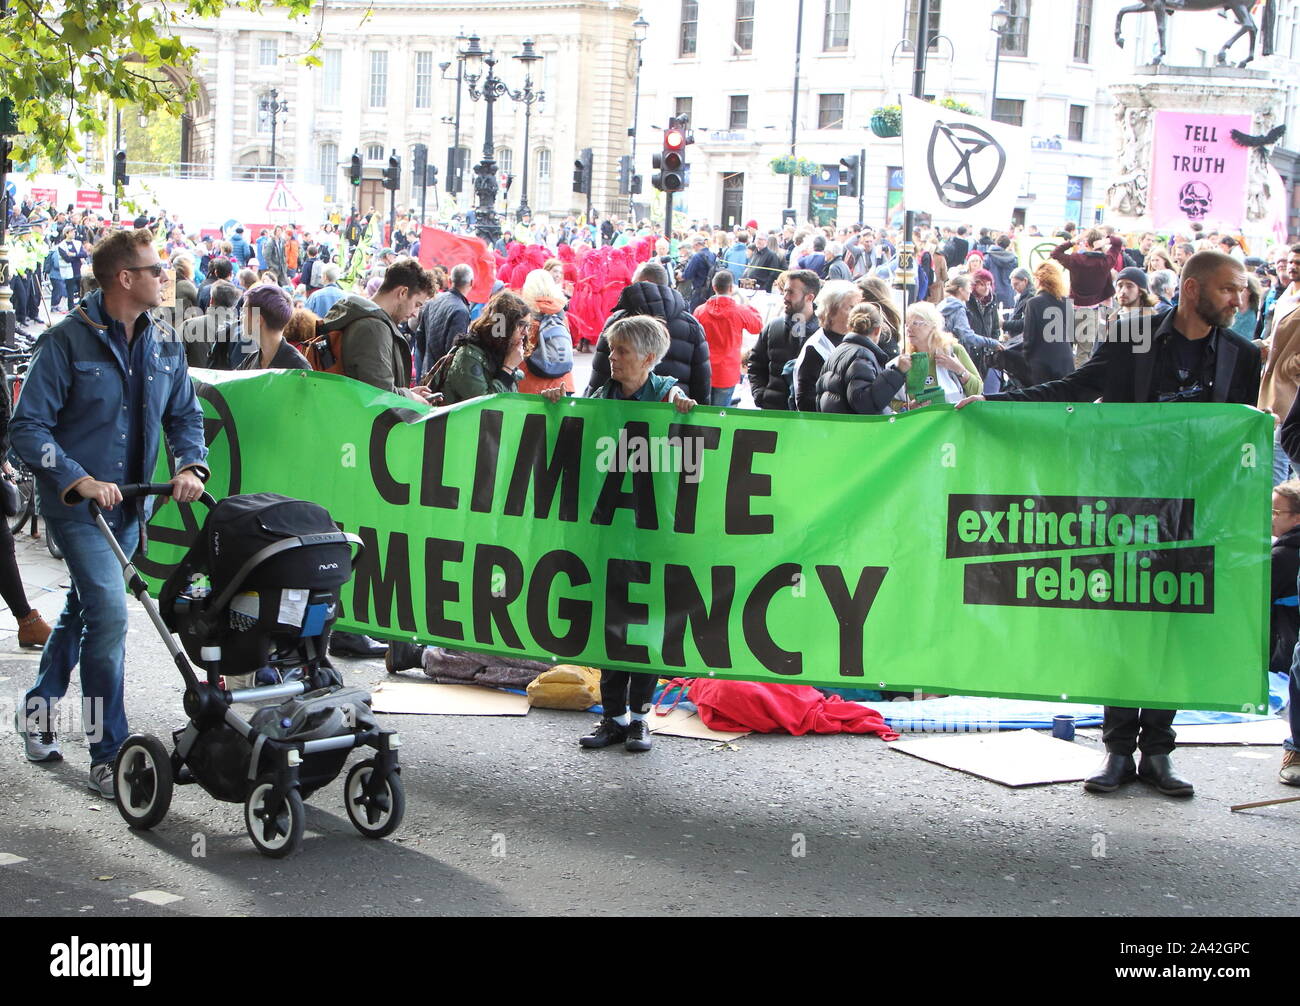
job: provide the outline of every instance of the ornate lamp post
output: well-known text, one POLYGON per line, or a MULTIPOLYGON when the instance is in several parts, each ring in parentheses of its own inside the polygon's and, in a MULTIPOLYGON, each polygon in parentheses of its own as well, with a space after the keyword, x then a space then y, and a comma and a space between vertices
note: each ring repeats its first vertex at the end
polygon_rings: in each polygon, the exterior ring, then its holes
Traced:
POLYGON ((288 111, 288 101, 278 101, 278 90, 273 88, 266 97, 262 98, 259 104, 259 109, 262 113, 271 115, 271 162, 273 178, 278 178, 278 166, 276 162, 276 144, 278 115, 288 111))
MULTIPOLYGON (((637 65, 634 88, 634 107, 633 120, 629 132, 632 139, 630 177, 636 177, 636 169, 637 131, 639 115, 639 87, 642 62, 642 46, 648 34, 649 23, 640 13, 632 25, 637 51, 637 65)), ((630 191, 628 212, 630 221, 635 224, 635 191, 630 191)), ((633 188, 629 177, 629 190, 633 188)))
POLYGON ((531 65, 544 57, 534 52, 534 39, 528 38, 523 41, 523 52, 513 57, 524 65, 526 75, 523 89, 510 92, 511 100, 525 104, 525 126, 523 160, 523 182, 520 200, 515 218, 521 221, 532 214, 528 202, 530 126, 532 104, 544 102, 544 92, 540 90, 534 91, 532 87, 531 65))
POLYGON ((992 13, 990 30, 996 34, 995 57, 991 98, 988 115, 991 120, 995 117, 1000 59, 1000 54, 1003 47, 1005 37, 1012 15, 1005 7, 1000 7, 992 13))

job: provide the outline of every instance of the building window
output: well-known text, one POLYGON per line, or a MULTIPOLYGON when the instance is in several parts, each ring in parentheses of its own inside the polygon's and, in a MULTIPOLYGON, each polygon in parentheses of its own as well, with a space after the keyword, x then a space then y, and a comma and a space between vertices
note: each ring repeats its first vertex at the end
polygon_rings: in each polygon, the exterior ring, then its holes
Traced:
POLYGON ((273 39, 260 39, 258 43, 258 65, 264 67, 271 67, 276 65, 278 60, 277 42, 273 39))
POLYGON ((388 52, 383 49, 370 52, 369 106, 373 108, 381 108, 386 107, 388 72, 388 52))
POLYGON ((321 91, 320 100, 323 107, 336 107, 340 106, 341 93, 342 49, 327 49, 322 52, 321 83, 321 91))
POLYGON ((547 148, 538 148, 535 153, 535 173, 533 199, 535 205, 541 207, 549 207, 551 200, 551 151, 547 148))
POLYGON ((850 0, 826 0, 825 7, 823 50, 838 50, 847 48, 849 39, 850 0))
POLYGON ((269 90, 255 95, 253 109, 255 123, 255 131, 257 135, 269 136, 271 132, 271 113, 263 108, 263 103, 269 103, 270 99, 269 90))
POLYGON ((366 161, 379 162, 385 160, 385 149, 382 144, 371 144, 366 147, 366 161))
POLYGON ((1069 176, 1067 180, 1066 195, 1065 219, 1080 226, 1084 225, 1084 208, 1089 192, 1091 179, 1078 176, 1069 176))
POLYGON ((680 117, 685 116, 689 119, 692 113, 693 101, 692 97, 679 97, 674 99, 674 117, 680 117))
POLYGON ((1070 105, 1069 110, 1067 139, 1081 143, 1084 139, 1084 134, 1086 115, 1086 107, 1082 105, 1070 105))
POLYGON ((339 171, 338 146, 334 143, 322 143, 319 148, 318 169, 318 181, 324 187, 326 199, 333 200, 337 197, 337 186, 339 171))
MULTIPOLYGON (((918 36, 919 0, 908 0, 905 29, 904 50, 909 52, 914 49, 918 36)), ((937 48, 937 38, 940 28, 941 0, 930 0, 928 23, 926 35, 929 49, 933 50, 937 48)))
POLYGON ((729 129, 733 131, 748 129, 748 114, 749 108, 747 95, 734 95, 730 97, 729 129))
POLYGON ((754 21, 754 0, 736 0, 736 18, 734 42, 736 51, 740 53, 748 53, 752 51, 753 45, 754 21))
POLYGON ((844 94, 839 93, 835 94, 819 94, 818 129, 842 129, 844 121, 844 94))
POLYGON ((1001 34, 1002 52, 1007 55, 1026 56, 1029 27, 1030 0, 1005 0, 1005 9, 1011 13, 1006 30, 1001 34))
POLYGON ((1024 126, 1024 100, 1018 99, 1007 99, 997 98, 992 120, 1015 126, 1024 126))
POLYGON ((415 83, 414 103, 416 109, 428 109, 432 107, 434 55, 431 51, 416 51, 414 69, 415 83))
POLYGON ((498 147, 495 152, 498 169, 498 173, 508 175, 513 173, 513 152, 511 148, 505 147, 498 147))
POLYGON ((682 0, 681 9, 681 19, 679 55, 683 57, 695 55, 697 50, 697 39, 699 8, 698 0, 682 0))
POLYGON ((1085 63, 1089 62, 1090 52, 1092 9, 1092 0, 1077 0, 1073 56, 1075 61, 1085 63))

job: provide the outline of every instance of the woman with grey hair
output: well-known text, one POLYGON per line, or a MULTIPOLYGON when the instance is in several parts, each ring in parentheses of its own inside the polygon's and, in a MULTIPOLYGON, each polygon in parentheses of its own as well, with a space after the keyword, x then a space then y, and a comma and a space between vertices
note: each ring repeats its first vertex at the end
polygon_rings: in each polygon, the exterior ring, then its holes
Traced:
POLYGON ((806 339, 796 361, 794 371, 795 399, 798 412, 818 412, 817 382, 825 364, 848 331, 848 318, 851 311, 862 299, 862 290, 850 281, 836 280, 823 283, 814 303, 814 309, 821 328, 806 339))
POLYGON ((1023 335, 1025 310, 1027 304, 1036 292, 1032 274, 1029 270, 1023 267, 1018 267, 1010 274, 1010 283, 1016 294, 1016 300, 1010 317, 1003 323, 1002 330, 1009 335, 1023 335))
MULTIPOLYGON (((695 405, 672 377, 651 373, 668 349, 670 340, 667 328, 659 319, 649 316, 629 316, 612 323, 604 334, 609 346, 610 379, 592 394, 593 398, 649 402, 671 402, 680 413, 688 412, 695 405)), ((648 721, 657 674, 602 669, 600 686, 603 716, 591 734, 579 739, 583 748, 598 749, 622 743, 629 752, 650 751, 651 741, 648 721)), ((557 401, 563 390, 556 388, 542 393, 551 401, 557 401)))

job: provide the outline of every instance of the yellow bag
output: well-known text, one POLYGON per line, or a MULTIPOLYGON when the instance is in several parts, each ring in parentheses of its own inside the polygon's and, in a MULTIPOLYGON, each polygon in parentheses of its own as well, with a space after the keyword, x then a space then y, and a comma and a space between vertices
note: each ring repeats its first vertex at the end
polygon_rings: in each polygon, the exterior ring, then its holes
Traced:
POLYGON ((534 707, 570 710, 584 710, 600 702, 599 684, 600 669, 576 665, 559 665, 541 673, 527 685, 527 694, 530 705, 534 707))

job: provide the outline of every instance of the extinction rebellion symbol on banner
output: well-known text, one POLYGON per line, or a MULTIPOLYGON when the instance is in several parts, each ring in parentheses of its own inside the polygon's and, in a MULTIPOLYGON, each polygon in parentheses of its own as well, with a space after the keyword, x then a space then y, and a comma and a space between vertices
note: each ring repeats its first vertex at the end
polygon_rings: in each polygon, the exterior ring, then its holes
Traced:
POLYGON ((971 604, 1113 610, 1214 613, 1214 547, 1175 545, 1194 540, 1194 501, 1187 499, 1011 495, 954 495, 948 496, 947 559, 1017 555, 1014 559, 967 563, 964 572, 964 603, 971 604))
POLYGON ((935 122, 930 139, 927 158, 931 180, 940 199, 947 206, 960 209, 970 208, 982 202, 997 188, 1006 166, 1006 152, 992 135, 980 127, 958 122, 935 122))

